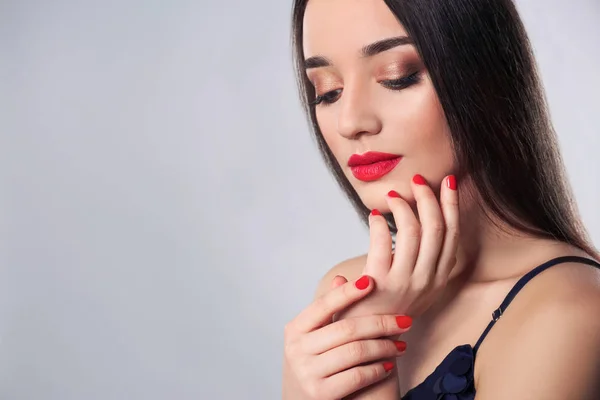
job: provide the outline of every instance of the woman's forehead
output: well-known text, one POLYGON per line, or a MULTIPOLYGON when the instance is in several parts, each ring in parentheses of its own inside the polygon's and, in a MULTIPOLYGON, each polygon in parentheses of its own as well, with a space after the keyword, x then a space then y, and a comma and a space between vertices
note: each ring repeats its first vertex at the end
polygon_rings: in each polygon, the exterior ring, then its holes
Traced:
POLYGON ((358 54, 361 48, 368 44, 392 37, 406 36, 406 31, 389 9, 383 0, 311 0, 307 2, 303 23, 303 50, 306 57, 318 55, 329 55, 333 52, 339 51, 346 53, 353 50, 358 54))

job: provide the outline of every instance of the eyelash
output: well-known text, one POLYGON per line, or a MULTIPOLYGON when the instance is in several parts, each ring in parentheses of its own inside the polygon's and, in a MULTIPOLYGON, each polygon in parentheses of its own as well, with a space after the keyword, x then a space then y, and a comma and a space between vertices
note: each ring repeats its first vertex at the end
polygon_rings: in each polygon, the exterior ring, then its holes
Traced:
MULTIPOLYGON (((388 80, 382 81, 383 86, 391 90, 401 90, 413 85, 420 81, 420 76, 418 71, 406 76, 398 79, 388 80)), ((341 89, 337 89, 326 93, 322 95, 317 96, 310 104, 314 106, 319 105, 325 106, 334 103, 341 92, 341 89)))

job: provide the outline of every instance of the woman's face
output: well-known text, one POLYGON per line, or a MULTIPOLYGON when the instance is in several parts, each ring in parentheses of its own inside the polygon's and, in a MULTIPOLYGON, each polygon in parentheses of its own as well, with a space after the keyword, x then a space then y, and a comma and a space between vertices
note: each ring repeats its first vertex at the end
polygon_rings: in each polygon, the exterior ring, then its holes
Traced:
POLYGON ((315 88, 317 99, 322 100, 315 106, 317 121, 325 140, 346 176, 367 208, 388 211, 385 196, 391 189, 395 190, 406 200, 413 203, 414 199, 410 187, 410 181, 415 174, 421 174, 437 193, 443 178, 455 169, 447 122, 433 86, 414 46, 400 39, 367 48, 365 46, 393 38, 406 38, 407 33, 382 0, 309 0, 307 6, 303 24, 303 48, 306 61, 306 73, 315 88), (381 152, 389 155, 372 158, 354 157, 349 164, 352 155, 362 155, 368 152, 381 152))

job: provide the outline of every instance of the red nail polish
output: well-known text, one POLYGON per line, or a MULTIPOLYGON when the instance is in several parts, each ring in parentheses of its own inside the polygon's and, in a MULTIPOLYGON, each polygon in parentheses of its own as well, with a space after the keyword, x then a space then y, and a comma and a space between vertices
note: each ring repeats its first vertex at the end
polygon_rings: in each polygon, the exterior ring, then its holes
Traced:
POLYGON ((362 290, 366 289, 369 285, 369 280, 368 276, 363 276, 355 282, 355 286, 360 290, 362 290))
POLYGON ((394 198, 400 198, 400 196, 396 191, 392 190, 388 192, 388 196, 394 198))
POLYGON ((407 346, 406 342, 402 341, 394 341, 394 343, 398 351, 401 352, 405 351, 407 346))
POLYGON ((413 180, 414 183, 420 185, 425 185, 426 183, 425 179, 424 179, 421 175, 418 174, 414 175, 413 180))
POLYGON ((396 318, 397 326, 403 329, 409 328, 412 324, 412 318, 408 316, 397 316, 396 318))
POLYGON ((380 211, 376 209, 374 209, 371 211, 371 215, 376 216, 380 216, 382 215, 380 211))
POLYGON ((456 179, 454 175, 450 175, 447 179, 447 185, 449 189, 456 190, 457 188, 456 179))
POLYGON ((387 372, 391 371, 394 367, 394 363, 392 362, 384 362, 383 365, 384 368, 386 372, 387 372))

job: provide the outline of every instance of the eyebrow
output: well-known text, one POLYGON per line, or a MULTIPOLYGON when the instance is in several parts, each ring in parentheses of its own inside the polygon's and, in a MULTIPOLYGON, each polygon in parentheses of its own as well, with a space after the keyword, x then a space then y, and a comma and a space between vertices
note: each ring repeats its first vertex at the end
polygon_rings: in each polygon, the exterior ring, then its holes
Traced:
MULTIPOLYGON (((367 45, 362 48, 360 52, 362 57, 370 57, 393 48, 404 45, 413 44, 413 42, 411 38, 407 36, 399 36, 381 40, 367 45)), ((307 59, 304 62, 305 69, 317 68, 322 67, 331 66, 333 63, 325 57, 321 56, 315 56, 307 59)))

